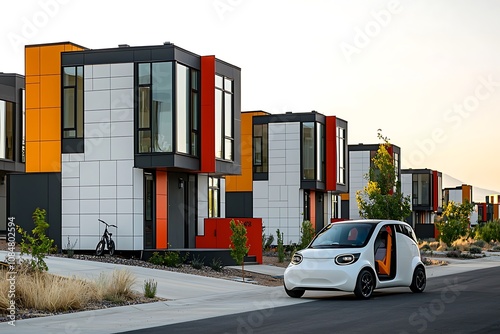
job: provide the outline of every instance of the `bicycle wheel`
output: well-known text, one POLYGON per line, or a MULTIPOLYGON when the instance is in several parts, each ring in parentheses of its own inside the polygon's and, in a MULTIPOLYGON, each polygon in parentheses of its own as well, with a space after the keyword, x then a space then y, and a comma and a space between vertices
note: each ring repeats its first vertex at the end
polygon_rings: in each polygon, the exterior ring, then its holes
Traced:
POLYGON ((96 249, 96 255, 98 256, 102 256, 104 252, 105 244, 104 240, 102 240, 97 244, 96 249))
POLYGON ((109 253, 112 257, 114 255, 115 249, 115 244, 113 240, 110 240, 109 245, 109 253))

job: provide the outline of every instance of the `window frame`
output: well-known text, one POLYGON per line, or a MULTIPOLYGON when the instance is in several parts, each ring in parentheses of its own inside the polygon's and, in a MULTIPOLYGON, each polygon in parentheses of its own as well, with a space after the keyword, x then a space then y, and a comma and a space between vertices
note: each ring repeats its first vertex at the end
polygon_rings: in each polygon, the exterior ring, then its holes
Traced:
POLYGON ((216 73, 215 78, 215 134, 216 138, 215 143, 215 155, 216 159, 228 161, 234 161, 234 79, 216 73), (230 99, 229 104, 227 100, 228 96, 230 99), (218 96, 220 93, 220 99, 218 96))
POLYGON ((62 66, 61 85, 61 110, 62 108, 61 117, 61 139, 84 139, 84 90, 85 82, 84 65, 79 65, 77 66, 62 66), (72 91, 73 97, 73 106, 72 111, 73 127, 65 127, 65 123, 68 116, 69 111, 66 110, 66 96, 67 92, 72 91), (70 81, 66 78, 71 74, 66 74, 66 69, 73 69, 74 73, 74 84, 69 84, 70 81), (68 131, 74 131, 74 135, 70 135, 68 131), (77 78, 81 77, 81 79, 77 78))

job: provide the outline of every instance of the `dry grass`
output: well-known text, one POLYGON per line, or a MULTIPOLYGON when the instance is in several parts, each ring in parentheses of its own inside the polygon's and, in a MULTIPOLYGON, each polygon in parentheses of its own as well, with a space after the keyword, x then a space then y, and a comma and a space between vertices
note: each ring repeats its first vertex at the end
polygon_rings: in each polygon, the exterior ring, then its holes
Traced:
MULTIPOLYGON (((114 271, 109 275, 102 275, 98 281, 87 281, 74 277, 69 278, 57 276, 44 272, 31 272, 24 270, 19 270, 16 275, 16 294, 15 299, 17 308, 32 309, 53 312, 84 309, 89 303, 96 301, 101 301, 104 299, 112 301, 124 301, 135 297, 132 287, 136 279, 129 271, 114 271)), ((0 314, 5 313, 10 301, 8 298, 9 282, 3 279, 0 282, 0 314)), ((5 271, 0 271, 1 276, 7 275, 5 271)))
POLYGON ((115 270, 110 274, 101 274, 97 281, 98 291, 101 298, 112 301, 122 301, 135 296, 135 292, 131 289, 136 282, 136 278, 130 271, 124 270, 115 270))

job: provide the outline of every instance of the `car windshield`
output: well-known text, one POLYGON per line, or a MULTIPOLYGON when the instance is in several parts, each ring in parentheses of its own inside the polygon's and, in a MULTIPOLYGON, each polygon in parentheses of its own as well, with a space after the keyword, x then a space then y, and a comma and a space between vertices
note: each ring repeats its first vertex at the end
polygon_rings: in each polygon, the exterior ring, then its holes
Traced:
POLYGON ((311 248, 327 248, 350 247, 364 247, 368 241, 376 224, 364 223, 334 223, 329 225, 318 234, 311 244, 311 248))

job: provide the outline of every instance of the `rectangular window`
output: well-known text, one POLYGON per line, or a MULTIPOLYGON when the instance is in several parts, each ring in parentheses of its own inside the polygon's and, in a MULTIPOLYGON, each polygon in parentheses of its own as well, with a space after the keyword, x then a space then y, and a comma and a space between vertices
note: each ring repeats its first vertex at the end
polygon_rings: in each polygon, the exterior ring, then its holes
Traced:
POLYGON ((430 174, 412 174, 412 201, 413 205, 418 206, 430 206, 431 202, 430 201, 430 196, 431 192, 430 187, 430 174))
POLYGON ((324 146, 325 141, 324 136, 324 125, 317 122, 316 127, 316 179, 319 181, 324 181, 325 177, 325 144, 324 146))
POLYGON ((337 127, 337 183, 340 184, 345 184, 346 182, 345 163, 346 159, 345 154, 346 153, 345 146, 345 129, 341 127, 337 127))
POLYGON ((71 66, 63 68, 63 86, 62 90, 63 94, 62 101, 63 99, 62 114, 63 134, 63 138, 83 138, 83 129, 84 125, 83 123, 84 111, 83 107, 84 99, 84 89, 83 85, 84 79, 83 70, 83 66, 71 66))
POLYGON ((21 99, 22 107, 21 105, 22 113, 22 127, 21 148, 21 162, 25 163, 26 161, 26 109, 25 105, 26 107, 25 101, 26 103, 25 94, 25 89, 21 89, 21 99))
POLYGON ((216 82, 215 99, 215 130, 216 158, 232 161, 233 160, 234 146, 234 142, 233 121, 234 117, 233 112, 234 108, 233 93, 233 82, 231 79, 216 75, 215 82, 216 82))
POLYGON ((333 194, 332 195, 332 203, 331 201, 332 209, 332 214, 331 218, 340 218, 339 215, 339 207, 338 207, 340 200, 339 202, 339 198, 340 196, 333 194))
POLYGON ((315 141, 314 122, 304 122, 302 125, 302 178, 308 180, 315 180, 315 167, 314 169, 315 161, 315 141))
POLYGON ((14 160, 14 132, 15 123, 14 119, 15 115, 15 104, 11 102, 1 101, 0 99, 0 159, 14 160))
POLYGON ((268 124, 257 124, 253 126, 253 164, 255 173, 268 173, 268 124))
POLYGON ((177 152, 198 156, 198 151, 199 109, 199 71, 192 69, 180 64, 176 64, 176 110, 177 152))
POLYGON ((211 218, 220 217, 220 211, 219 207, 220 199, 220 190, 219 192, 220 178, 210 177, 208 179, 208 217, 211 218))

